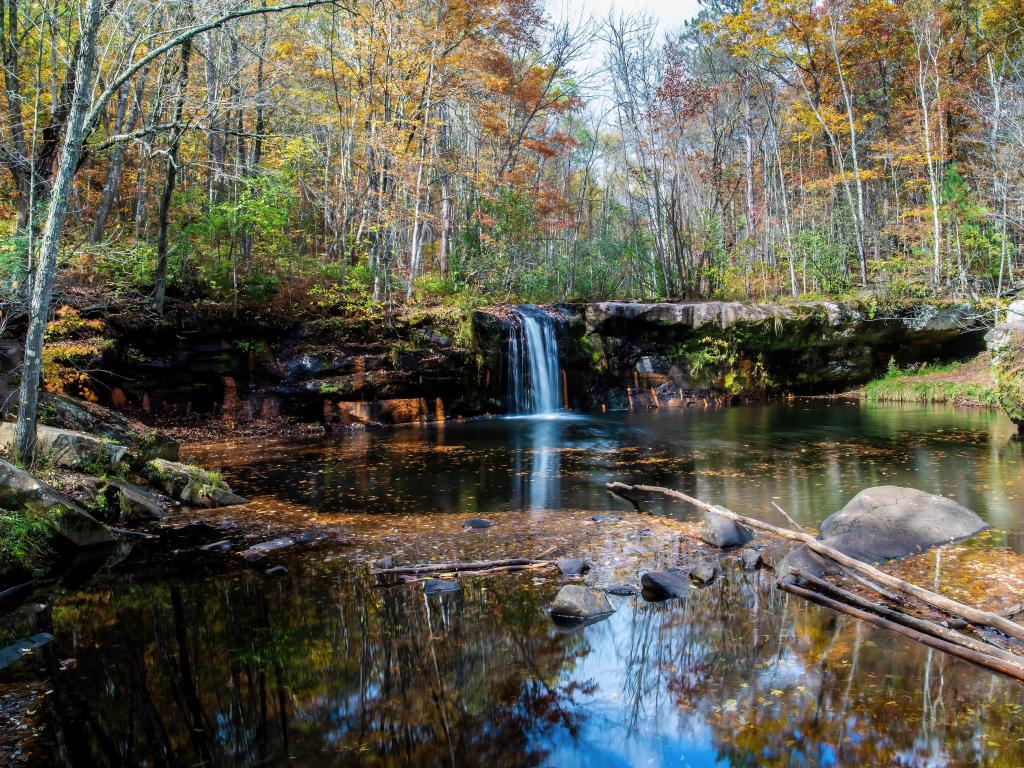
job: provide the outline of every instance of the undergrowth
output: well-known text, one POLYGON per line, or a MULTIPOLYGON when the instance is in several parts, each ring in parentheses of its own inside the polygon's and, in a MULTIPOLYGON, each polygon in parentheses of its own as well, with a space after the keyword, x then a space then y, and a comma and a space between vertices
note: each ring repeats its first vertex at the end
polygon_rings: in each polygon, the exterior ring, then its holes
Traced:
POLYGON ((866 400, 877 402, 925 403, 968 405, 990 407, 999 406, 995 382, 987 368, 969 370, 973 361, 938 364, 925 363, 917 367, 901 369, 891 360, 886 374, 864 385, 862 393, 866 400))

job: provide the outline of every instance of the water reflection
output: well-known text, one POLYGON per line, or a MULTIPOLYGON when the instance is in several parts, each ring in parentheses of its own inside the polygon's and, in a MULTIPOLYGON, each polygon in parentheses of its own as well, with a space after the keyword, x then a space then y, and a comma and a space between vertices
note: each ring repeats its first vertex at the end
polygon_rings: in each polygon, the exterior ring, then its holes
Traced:
MULTIPOLYGON (((568 418, 522 418, 348 435, 325 441, 238 446, 210 446, 197 453, 195 459, 224 467, 229 480, 249 497, 279 498, 322 512, 444 512, 488 515, 502 510, 580 508, 621 512, 621 503, 608 496, 603 485, 610 479, 672 485, 749 513, 775 519, 769 502, 776 501, 801 521, 814 525, 866 486, 896 483, 948 495, 971 507, 997 527, 1012 532, 1011 545, 1024 552, 1024 482, 1020 441, 1010 439, 1014 428, 1006 418, 989 411, 931 407, 800 403, 710 411, 674 410, 568 418)), ((665 515, 686 513, 670 501, 650 500, 651 510, 665 515)))
POLYGON ((729 766, 1020 765, 1024 759, 1024 687, 786 596, 771 587, 769 575, 731 571, 723 582, 676 602, 648 606, 637 598, 618 599, 613 618, 575 633, 556 632, 542 611, 558 587, 505 576, 468 582, 462 595, 426 599, 415 585, 382 590, 348 568, 307 564, 279 582, 251 575, 179 586, 129 586, 57 600, 51 612, 59 643, 48 653, 54 659, 77 657, 75 673, 56 673, 49 716, 63 725, 54 757, 69 765, 274 765, 557 766, 654 765, 729 766))

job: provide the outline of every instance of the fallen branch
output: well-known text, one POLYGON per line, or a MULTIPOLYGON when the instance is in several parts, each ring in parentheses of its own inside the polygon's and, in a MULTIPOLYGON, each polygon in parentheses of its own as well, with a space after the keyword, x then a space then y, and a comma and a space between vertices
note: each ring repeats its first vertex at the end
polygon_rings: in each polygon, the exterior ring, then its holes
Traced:
POLYGON ((871 601, 800 569, 794 568, 790 573, 823 591, 829 592, 846 603, 858 608, 875 613, 886 619, 902 624, 911 628, 980 653, 991 655, 1020 666, 1024 673, 1024 659, 987 642, 970 637, 954 630, 923 618, 909 615, 905 613, 871 601))
POLYGON ((919 631, 908 626, 892 621, 870 612, 859 609, 788 582, 780 581, 775 584, 782 590, 816 603, 898 633, 922 643, 979 665, 1002 673, 1019 680, 1024 680, 1024 666, 994 656, 986 653, 982 653, 919 631))
POLYGON ((430 563, 369 570, 371 575, 415 575, 429 573, 493 572, 524 569, 528 567, 538 567, 554 565, 554 560, 543 559, 554 551, 553 549, 544 553, 538 558, 512 558, 467 562, 430 563))
POLYGON ((995 613, 961 603, 881 571, 826 544, 807 533, 792 531, 735 513, 723 507, 707 503, 678 491, 657 486, 639 485, 628 485, 616 482, 607 484, 609 489, 617 489, 658 493, 682 500, 696 507, 755 529, 761 530, 792 541, 803 543, 810 549, 846 567, 857 571, 884 585, 917 599, 940 610, 978 625, 990 626, 1011 637, 1024 641, 1024 626, 995 613))

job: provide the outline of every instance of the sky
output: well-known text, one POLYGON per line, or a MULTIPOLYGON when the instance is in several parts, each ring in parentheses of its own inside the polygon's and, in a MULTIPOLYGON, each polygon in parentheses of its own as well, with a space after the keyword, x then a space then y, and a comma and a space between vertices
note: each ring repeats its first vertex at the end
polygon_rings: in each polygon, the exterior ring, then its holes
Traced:
MULTIPOLYGON (((610 12, 626 14, 641 12, 655 20, 658 26, 658 37, 663 38, 666 33, 680 28, 684 22, 696 16, 699 11, 699 0, 544 0, 551 17, 556 21, 568 20, 576 22, 592 17, 599 21, 607 18, 610 12)), ((580 61, 576 67, 585 72, 595 72, 601 69, 604 54, 601 44, 595 41, 584 60, 580 61)))
POLYGON ((589 15, 600 19, 606 17, 611 10, 627 13, 641 11, 657 19, 663 32, 679 27, 683 22, 698 14, 699 8, 697 0, 546 0, 547 7, 555 18, 578 18, 589 15))

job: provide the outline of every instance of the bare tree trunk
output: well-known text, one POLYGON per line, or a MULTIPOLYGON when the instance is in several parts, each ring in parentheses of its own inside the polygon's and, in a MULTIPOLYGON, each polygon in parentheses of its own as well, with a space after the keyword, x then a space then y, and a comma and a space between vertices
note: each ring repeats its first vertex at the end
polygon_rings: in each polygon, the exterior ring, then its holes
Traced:
POLYGON ((165 182, 159 205, 158 218, 157 263, 153 305, 158 314, 162 314, 165 299, 168 264, 168 240, 169 210, 178 172, 178 153, 181 137, 184 131, 181 123, 184 111, 184 105, 189 72, 189 63, 192 45, 191 37, 182 42, 176 101, 173 116, 174 127, 170 146, 167 152, 167 160, 165 182))
MULTIPOLYGON (((101 199, 96 211, 89 240, 93 243, 98 242, 101 238, 118 192, 123 169, 124 156, 127 149, 127 142, 119 142, 113 147, 110 158, 110 164, 104 183, 101 199)), ((122 96, 119 100, 115 122, 114 133, 119 134, 126 130, 131 130, 137 121, 141 108, 145 79, 144 73, 140 78, 135 91, 131 111, 125 120, 126 102, 130 90, 127 85, 123 86, 122 96)))
POLYGON ((25 464, 31 460, 35 447, 39 386, 45 325, 48 318, 56 270, 58 249, 74 178, 85 139, 85 124, 93 82, 93 71, 96 54, 96 38, 101 19, 102 0, 87 0, 82 31, 74 64, 75 84, 57 171, 50 197, 38 257, 37 271, 33 286, 30 319, 26 335, 19 404, 13 451, 14 461, 25 464))

